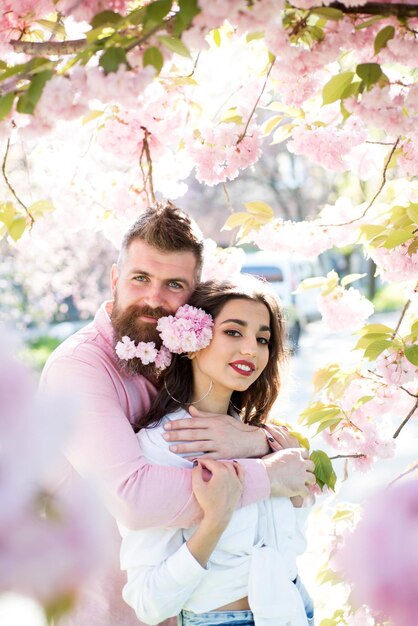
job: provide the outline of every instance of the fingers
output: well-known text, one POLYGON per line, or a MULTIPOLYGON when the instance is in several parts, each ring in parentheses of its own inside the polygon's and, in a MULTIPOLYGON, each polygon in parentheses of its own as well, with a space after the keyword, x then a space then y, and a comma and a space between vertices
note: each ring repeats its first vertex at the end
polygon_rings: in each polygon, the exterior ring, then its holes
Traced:
POLYGON ((197 453, 209 453, 213 452, 213 442, 209 441, 194 441, 196 442, 185 443, 181 443, 169 446, 170 451, 174 452, 177 454, 186 454, 194 458, 197 453))
MULTIPOLYGON (((167 441, 190 441, 207 440, 209 436, 208 430, 202 429, 197 427, 192 429, 184 428, 180 429, 176 429, 173 431, 163 433, 163 438, 167 441)), ((187 420, 188 423, 192 420, 187 420)))
POLYGON ((187 429, 206 428, 210 425, 210 420, 213 418, 208 416, 211 415, 206 413, 207 417, 202 416, 200 417, 184 418, 177 420, 168 421, 164 424, 164 428, 166 431, 183 430, 187 429))

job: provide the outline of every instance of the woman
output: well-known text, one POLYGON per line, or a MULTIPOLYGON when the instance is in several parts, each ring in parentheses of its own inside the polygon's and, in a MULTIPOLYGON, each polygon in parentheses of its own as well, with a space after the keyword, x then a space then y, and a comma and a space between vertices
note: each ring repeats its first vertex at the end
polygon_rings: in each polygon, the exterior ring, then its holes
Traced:
MULTIPOLYGON (((314 623, 312 604, 297 576, 295 556, 305 548, 305 542, 297 527, 294 508, 288 498, 271 498, 236 510, 242 490, 243 474, 238 463, 196 458, 192 475, 193 492, 203 511, 203 519, 191 529, 156 529, 133 531, 121 528, 122 536, 121 564, 128 574, 128 582, 124 589, 124 597, 144 623, 154 624, 179 613, 178 623, 187 626, 240 625, 303 626, 314 623)), ((247 423, 258 426, 265 422, 280 388, 280 365, 285 357, 282 314, 275 296, 268 286, 255 278, 247 276, 236 283, 210 281, 199 285, 190 299, 190 306, 181 307, 177 314, 160 320, 158 326, 164 345, 176 353, 164 379, 164 383, 149 414, 138 423, 141 448, 151 464, 191 466, 191 462, 170 452, 164 438, 163 423, 188 416, 186 409, 191 403, 206 412, 231 414, 247 423)))

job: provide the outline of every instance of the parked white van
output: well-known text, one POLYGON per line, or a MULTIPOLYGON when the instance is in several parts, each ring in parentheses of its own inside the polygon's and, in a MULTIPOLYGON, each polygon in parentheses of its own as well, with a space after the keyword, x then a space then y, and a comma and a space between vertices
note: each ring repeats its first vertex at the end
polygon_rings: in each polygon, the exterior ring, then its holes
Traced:
POLYGON ((251 274, 262 278, 270 283, 282 302, 286 312, 289 342, 293 352, 298 349, 300 333, 306 323, 320 317, 317 307, 316 301, 319 290, 312 289, 299 293, 294 293, 301 281, 307 278, 324 275, 318 260, 307 260, 296 256, 282 255, 278 253, 260 251, 247 253, 241 272, 251 274))

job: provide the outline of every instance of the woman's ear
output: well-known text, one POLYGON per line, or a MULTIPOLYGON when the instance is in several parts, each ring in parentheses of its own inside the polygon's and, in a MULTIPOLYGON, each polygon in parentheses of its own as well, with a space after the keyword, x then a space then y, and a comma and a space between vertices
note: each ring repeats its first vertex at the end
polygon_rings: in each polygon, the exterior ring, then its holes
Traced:
POLYGON ((193 360, 195 358, 196 354, 196 352, 191 352, 187 353, 187 358, 191 360, 193 360))

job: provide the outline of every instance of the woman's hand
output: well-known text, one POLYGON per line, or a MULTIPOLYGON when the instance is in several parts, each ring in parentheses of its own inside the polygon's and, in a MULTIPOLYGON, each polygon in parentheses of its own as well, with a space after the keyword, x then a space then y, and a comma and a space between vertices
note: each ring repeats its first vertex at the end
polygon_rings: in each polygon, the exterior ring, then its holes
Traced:
POLYGON ((211 459, 198 459, 192 473, 192 486, 193 492, 199 504, 203 511, 204 517, 208 521, 216 522, 227 525, 240 500, 243 490, 244 470, 237 461, 229 462, 216 461, 211 459))
POLYGON ((209 559, 239 502, 243 489, 244 470, 237 461, 225 462, 208 459, 198 459, 192 473, 192 486, 194 494, 203 511, 203 518, 192 537, 187 541, 188 549, 201 566, 205 567, 209 559))

